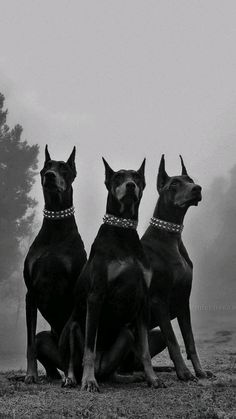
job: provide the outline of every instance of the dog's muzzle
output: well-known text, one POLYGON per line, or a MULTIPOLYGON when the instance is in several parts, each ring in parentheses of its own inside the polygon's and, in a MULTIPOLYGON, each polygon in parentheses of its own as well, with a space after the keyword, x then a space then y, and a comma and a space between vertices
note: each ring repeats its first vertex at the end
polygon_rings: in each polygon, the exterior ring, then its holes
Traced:
POLYGON ((43 179, 43 187, 49 190, 57 190, 60 192, 61 192, 65 191, 66 187, 66 183, 64 179, 59 175, 53 171, 48 171, 44 174, 43 179))
POLYGON ((191 206, 192 205, 197 206, 200 201, 202 200, 202 196, 201 191, 202 189, 200 185, 195 185, 190 189, 192 190, 188 190, 183 197, 179 197, 175 202, 175 205, 180 207, 183 208, 187 206, 191 206))
POLYGON ((117 187, 115 191, 117 199, 120 201, 122 201, 126 199, 130 199, 135 201, 139 199, 140 195, 140 190, 136 183, 132 181, 129 181, 125 182, 121 185, 117 187))

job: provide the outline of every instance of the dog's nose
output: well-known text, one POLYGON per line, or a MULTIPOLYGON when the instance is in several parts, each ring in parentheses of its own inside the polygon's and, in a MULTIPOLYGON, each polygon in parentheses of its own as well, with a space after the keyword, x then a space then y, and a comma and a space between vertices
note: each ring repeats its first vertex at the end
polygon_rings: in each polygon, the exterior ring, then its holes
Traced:
POLYGON ((202 188, 200 185, 195 185, 192 189, 193 192, 201 192, 202 188))
POLYGON ((53 171, 49 171, 45 173, 45 177, 47 180, 51 180, 51 181, 55 180, 56 176, 54 172, 53 171))
POLYGON ((130 181, 126 183, 126 189, 129 190, 134 190, 136 185, 135 184, 134 182, 130 181))

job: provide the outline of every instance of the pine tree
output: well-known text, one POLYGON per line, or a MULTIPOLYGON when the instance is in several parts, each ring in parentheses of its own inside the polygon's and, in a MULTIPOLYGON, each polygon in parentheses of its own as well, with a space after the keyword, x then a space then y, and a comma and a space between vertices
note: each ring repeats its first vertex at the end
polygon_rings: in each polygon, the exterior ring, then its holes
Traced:
POLYGON ((0 93, 0 282, 8 279, 14 272, 18 270, 22 259, 21 248, 21 244, 25 237, 31 234, 34 217, 34 208, 37 202, 29 196, 33 185, 37 167, 37 158, 39 150, 38 145, 29 145, 27 141, 21 139, 23 129, 20 125, 16 125, 12 130, 6 123, 8 111, 3 109, 5 97, 0 93))

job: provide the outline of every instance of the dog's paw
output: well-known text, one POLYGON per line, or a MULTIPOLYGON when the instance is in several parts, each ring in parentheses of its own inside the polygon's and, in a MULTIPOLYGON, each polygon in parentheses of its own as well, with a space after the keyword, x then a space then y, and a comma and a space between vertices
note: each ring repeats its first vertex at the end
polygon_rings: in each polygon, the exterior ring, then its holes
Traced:
POLYGON ((30 384, 37 383, 38 379, 38 378, 37 374, 28 374, 26 375, 24 380, 25 384, 30 384))
POLYGON ((93 392, 91 393, 100 392, 99 387, 95 378, 93 379, 87 379, 82 381, 81 391, 82 390, 83 391, 93 392))
POLYGON ((184 368, 186 369, 182 369, 178 371, 177 370, 177 375, 180 380, 183 381, 196 381, 199 379, 195 376, 194 376, 188 368, 184 368))
POLYGON ((61 387, 62 386, 64 388, 73 388, 77 386, 77 384, 75 380, 76 379, 74 379, 67 377, 63 380, 61 387))
POLYGON ((196 377, 198 377, 200 379, 214 378, 216 376, 210 371, 205 370, 200 370, 196 372, 196 377))
POLYGON ((161 380, 157 378, 153 379, 148 381, 148 385, 149 387, 158 388, 166 388, 166 387, 165 383, 161 380))

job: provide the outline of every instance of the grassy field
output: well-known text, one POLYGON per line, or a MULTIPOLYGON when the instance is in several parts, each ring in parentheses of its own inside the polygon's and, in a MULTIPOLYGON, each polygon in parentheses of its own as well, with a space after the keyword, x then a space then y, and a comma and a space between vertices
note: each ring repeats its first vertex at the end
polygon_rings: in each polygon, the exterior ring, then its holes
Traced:
MULTIPOLYGON (((187 383, 178 382, 174 371, 158 373, 168 387, 164 389, 150 389, 144 382, 131 384, 119 383, 109 383, 100 385, 101 392, 97 394, 82 393, 79 388, 67 390, 61 388, 60 383, 48 384, 42 375, 38 384, 26 386, 23 381, 25 371, 6 371, 0 374, 0 418, 77 418, 107 418, 112 419, 131 418, 135 419, 140 418, 150 419, 155 418, 236 418, 236 361, 235 336, 231 322, 228 329, 221 318, 221 323, 213 322, 219 326, 204 329, 203 325, 199 324, 196 335, 197 344, 204 367, 212 371, 216 375, 213 379, 187 383)), ((161 355, 153 361, 158 365, 170 365, 168 354, 165 350, 161 355)))

